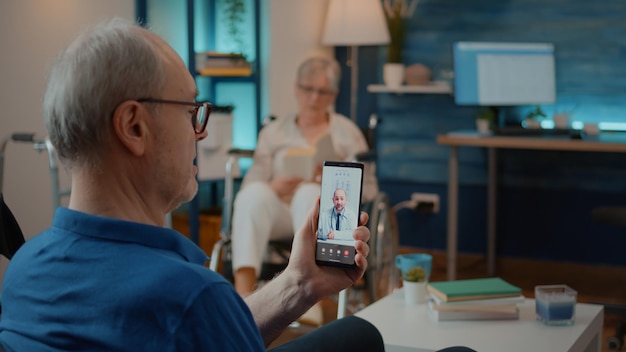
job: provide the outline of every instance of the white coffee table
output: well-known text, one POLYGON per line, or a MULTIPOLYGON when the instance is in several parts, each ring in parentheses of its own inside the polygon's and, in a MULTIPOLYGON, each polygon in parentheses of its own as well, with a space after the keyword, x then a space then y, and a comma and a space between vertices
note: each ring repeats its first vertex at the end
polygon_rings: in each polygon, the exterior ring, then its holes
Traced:
POLYGON ((520 305, 520 320, 484 321, 435 321, 429 316, 426 304, 411 306, 405 305, 402 288, 354 314, 371 322, 380 330, 388 351, 430 351, 452 346, 466 346, 481 352, 548 351, 601 352, 603 320, 603 305, 576 304, 575 324, 571 326, 547 326, 536 320, 534 299, 528 299, 520 305))

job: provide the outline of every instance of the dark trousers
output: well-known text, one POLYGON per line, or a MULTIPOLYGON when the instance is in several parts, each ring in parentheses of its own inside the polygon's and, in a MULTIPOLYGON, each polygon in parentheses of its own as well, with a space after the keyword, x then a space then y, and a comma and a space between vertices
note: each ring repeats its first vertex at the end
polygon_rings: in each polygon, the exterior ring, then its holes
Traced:
MULTIPOLYGON (((375 326, 365 320, 355 316, 349 316, 329 323, 303 336, 272 349, 270 352, 331 352, 335 351, 340 352, 356 351, 371 352, 385 351, 383 340, 381 334, 375 326)), ((438 352, 475 352, 474 350, 464 347, 450 347, 441 350, 438 352)))

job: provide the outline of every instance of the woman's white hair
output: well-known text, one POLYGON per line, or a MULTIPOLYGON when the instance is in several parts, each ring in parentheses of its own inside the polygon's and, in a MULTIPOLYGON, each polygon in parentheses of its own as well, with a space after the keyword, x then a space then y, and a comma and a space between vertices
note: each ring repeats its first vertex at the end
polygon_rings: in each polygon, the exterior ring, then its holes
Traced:
POLYGON ((326 75, 330 83, 330 87, 335 91, 337 91, 339 87, 340 73, 341 73, 339 64, 336 60, 328 57, 320 56, 314 56, 307 59, 303 62, 300 65, 297 72, 297 82, 301 82, 302 80, 316 77, 320 75, 326 75))

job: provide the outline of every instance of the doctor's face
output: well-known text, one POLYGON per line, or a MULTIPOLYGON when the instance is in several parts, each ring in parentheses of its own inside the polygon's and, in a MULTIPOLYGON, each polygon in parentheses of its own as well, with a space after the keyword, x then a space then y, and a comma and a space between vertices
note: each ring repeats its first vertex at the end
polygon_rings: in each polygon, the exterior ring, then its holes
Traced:
POLYGON ((334 207, 337 212, 341 212, 344 208, 347 201, 347 197, 345 191, 341 189, 339 189, 334 192, 333 199, 333 201, 334 207))

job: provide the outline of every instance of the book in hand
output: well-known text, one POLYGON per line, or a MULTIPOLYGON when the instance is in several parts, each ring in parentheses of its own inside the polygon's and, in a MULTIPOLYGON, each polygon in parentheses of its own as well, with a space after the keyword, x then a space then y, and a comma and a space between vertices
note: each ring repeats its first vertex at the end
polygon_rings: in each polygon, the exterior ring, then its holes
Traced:
POLYGON ((306 181, 310 181, 314 178, 317 168, 322 165, 325 160, 338 160, 338 156, 335 152, 330 134, 326 133, 317 139, 314 147, 308 148, 292 148, 287 150, 283 157, 281 171, 281 175, 299 177, 306 181))
POLYGON ((439 305, 433 300, 429 300, 429 314, 434 320, 439 321, 468 320, 512 320, 519 319, 519 308, 514 304, 497 304, 491 305, 479 304, 457 305, 439 305))
POLYGON ((431 282, 427 287, 428 291, 434 296, 438 297, 442 302, 461 301, 507 297, 520 296, 522 292, 521 288, 513 285, 498 277, 491 278, 470 279, 462 280, 431 282))

